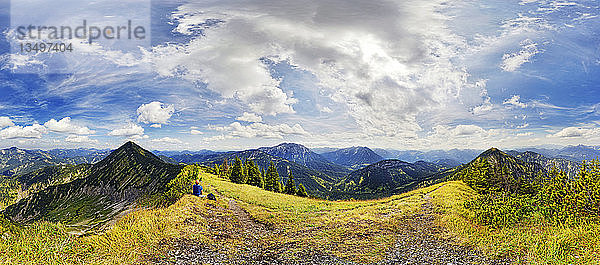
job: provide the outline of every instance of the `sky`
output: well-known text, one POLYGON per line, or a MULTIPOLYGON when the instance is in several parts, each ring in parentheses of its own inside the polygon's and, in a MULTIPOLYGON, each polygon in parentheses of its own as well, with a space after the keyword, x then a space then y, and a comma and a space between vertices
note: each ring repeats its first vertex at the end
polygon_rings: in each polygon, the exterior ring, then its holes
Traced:
POLYGON ((293 141, 310 147, 338 147, 363 146, 403 150, 512 148, 533 146, 598 145, 600 141, 600 4, 596 1, 557 1, 381 0, 359 1, 354 0, 138 1, 137 6, 79 4, 75 10, 72 1, 58 1, 43 10, 43 15, 29 13, 28 4, 35 0, 19 0, 17 4, 2 0, 0 6, 0 25, 3 29, 0 44, 0 148, 115 148, 129 139, 153 150, 239 150, 293 141), (58 23, 88 19, 90 23, 120 23, 128 19, 141 23, 148 29, 145 42, 73 41, 74 51, 57 64, 55 56, 17 53, 14 23, 43 23, 44 19, 58 23))

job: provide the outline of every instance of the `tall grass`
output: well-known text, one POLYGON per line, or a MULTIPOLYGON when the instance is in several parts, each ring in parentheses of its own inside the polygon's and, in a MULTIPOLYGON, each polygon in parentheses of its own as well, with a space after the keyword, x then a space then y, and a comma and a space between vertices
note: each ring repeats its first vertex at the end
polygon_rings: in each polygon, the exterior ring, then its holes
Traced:
POLYGON ((442 212, 438 221, 440 225, 447 228, 449 232, 446 236, 468 245, 475 247, 494 257, 510 257, 518 263, 533 264, 600 264, 600 224, 582 222, 575 226, 554 225, 538 214, 522 222, 508 226, 497 228, 490 226, 481 225, 472 218, 470 211, 464 208, 464 202, 477 196, 477 193, 465 184, 459 181, 448 182, 448 183, 431 194, 434 202, 442 212))

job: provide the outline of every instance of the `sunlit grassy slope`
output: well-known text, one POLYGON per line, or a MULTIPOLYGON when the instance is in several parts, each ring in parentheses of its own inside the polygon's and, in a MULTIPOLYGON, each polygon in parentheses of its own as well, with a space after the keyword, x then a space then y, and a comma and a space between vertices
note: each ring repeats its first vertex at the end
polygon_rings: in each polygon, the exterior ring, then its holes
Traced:
POLYGON ((240 236, 243 227, 228 203, 228 198, 233 198, 258 222, 265 224, 271 230, 260 240, 259 245, 286 250, 281 254, 293 257, 295 253, 307 251, 332 255, 359 262, 373 262, 384 258, 396 239, 395 234, 405 227, 401 224, 405 218, 419 211, 426 197, 430 197, 440 214, 437 222, 448 229, 446 236, 454 238, 464 244, 472 245, 492 255, 511 256, 522 263, 563 264, 568 262, 596 264, 599 257, 599 230, 597 226, 574 228, 556 228, 545 225, 527 224, 509 229, 493 230, 475 225, 468 220, 468 215, 462 206, 464 201, 476 193, 461 182, 447 182, 384 199, 368 201, 325 201, 268 192, 252 186, 235 184, 205 173, 202 181, 207 190, 219 193, 217 202, 187 195, 167 208, 139 210, 124 217, 104 234, 78 238, 68 235, 63 224, 37 223, 29 227, 15 230, 1 221, 4 236, 0 239, 0 264, 141 264, 163 257, 174 241, 189 240, 234 255, 243 242, 240 236))
POLYGON ((549 225, 542 217, 538 216, 519 224, 510 227, 499 229, 493 229, 475 224, 463 206, 465 199, 476 196, 476 192, 461 182, 446 182, 441 188, 434 191, 430 195, 434 204, 438 206, 440 214, 436 221, 440 225, 447 228, 447 237, 451 237, 460 243, 470 245, 479 249, 491 256, 509 256, 518 264, 600 264, 600 224, 588 224, 571 227, 549 225))

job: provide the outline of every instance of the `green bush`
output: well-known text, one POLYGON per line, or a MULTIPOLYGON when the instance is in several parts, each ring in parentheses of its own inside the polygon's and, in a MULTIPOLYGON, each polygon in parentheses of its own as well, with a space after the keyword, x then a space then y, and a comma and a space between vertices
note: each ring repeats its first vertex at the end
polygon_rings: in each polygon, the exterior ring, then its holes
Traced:
POLYGON ((584 162, 579 174, 573 179, 569 178, 565 173, 554 170, 550 173, 549 177, 541 186, 538 194, 539 210, 546 218, 557 224, 571 224, 583 221, 588 222, 593 222, 600 221, 600 166, 598 161, 595 160, 588 163, 584 162))
POLYGON ((480 195, 476 198, 465 202, 465 208, 469 210, 472 218, 481 224, 496 227, 504 227, 513 225, 532 215, 533 212, 537 212, 555 225, 575 225, 581 222, 589 222, 600 223, 600 164, 597 160, 588 163, 584 162, 578 176, 570 178, 563 172, 552 170, 547 177, 530 183, 519 183, 522 187, 527 187, 532 191, 526 193, 512 192, 490 189, 488 185, 479 180, 495 178, 487 176, 478 176, 472 172, 482 173, 488 171, 476 169, 465 175, 465 183, 475 189, 480 195))
POLYGON ((191 193, 191 187, 195 182, 197 180, 201 181, 202 177, 203 167, 195 165, 189 165, 184 167, 178 175, 167 184, 167 190, 162 194, 161 194, 155 199, 153 204, 160 206, 166 206, 174 203, 182 197, 183 195, 191 193))
POLYGON ((465 208, 471 211, 471 217, 479 223, 484 225, 488 225, 492 227, 504 227, 516 224, 529 216, 535 210, 535 199, 528 196, 500 193, 498 194, 487 194, 478 196, 476 199, 470 200, 465 202, 465 208))

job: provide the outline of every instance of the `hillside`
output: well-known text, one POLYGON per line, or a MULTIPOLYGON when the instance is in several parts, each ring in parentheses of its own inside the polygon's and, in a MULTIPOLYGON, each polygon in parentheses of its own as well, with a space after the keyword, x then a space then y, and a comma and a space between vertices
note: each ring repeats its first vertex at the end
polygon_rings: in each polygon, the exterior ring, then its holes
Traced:
POLYGON ((374 198, 388 196, 409 190, 414 187, 420 182, 426 180, 428 176, 432 175, 439 172, 445 168, 432 163, 421 161, 414 163, 410 163, 398 160, 383 160, 352 173, 333 187, 330 197, 334 199, 345 198, 374 198))
POLYGON ((169 181, 177 176, 181 170, 182 166, 165 163, 156 156, 133 143, 128 142, 101 161, 89 168, 85 177, 76 179, 68 183, 48 187, 36 192, 5 209, 4 215, 11 220, 18 223, 29 223, 39 220, 46 220, 68 224, 77 232, 90 230, 104 224, 118 214, 134 206, 138 200, 164 191, 169 181))
POLYGON ((201 163, 211 167, 215 164, 221 164, 226 160, 231 163, 237 157, 244 161, 245 160, 253 160, 258 166, 264 170, 266 170, 271 162, 274 163, 279 174, 282 182, 288 178, 288 170, 293 174, 297 184, 302 183, 309 192, 314 195, 324 195, 331 187, 335 183, 336 179, 326 174, 282 158, 270 155, 259 150, 248 150, 244 151, 216 154, 203 157, 201 163))
POLYGON ((359 169, 374 163, 375 163, 385 159, 380 156, 370 149, 366 147, 352 147, 348 148, 345 148, 330 152, 323 153, 320 155, 329 161, 336 164, 345 166, 354 169, 359 169))
POLYGON ((1 199, 0 210, 3 210, 7 206, 31 194, 53 185, 57 185, 67 183, 79 178, 82 178, 86 176, 91 165, 87 164, 82 164, 80 165, 70 165, 50 166, 28 173, 21 175, 9 177, 5 176, 0 178, 0 194, 2 194, 1 199))
POLYGON ((454 173, 450 178, 455 179, 462 180, 473 188, 479 192, 496 191, 502 191, 512 193, 531 193, 533 188, 530 184, 546 176, 548 171, 544 167, 537 163, 529 163, 516 158, 496 148, 490 148, 473 160, 454 173))

